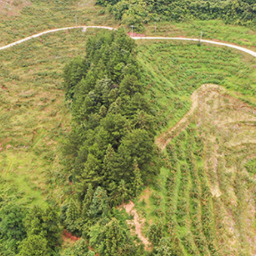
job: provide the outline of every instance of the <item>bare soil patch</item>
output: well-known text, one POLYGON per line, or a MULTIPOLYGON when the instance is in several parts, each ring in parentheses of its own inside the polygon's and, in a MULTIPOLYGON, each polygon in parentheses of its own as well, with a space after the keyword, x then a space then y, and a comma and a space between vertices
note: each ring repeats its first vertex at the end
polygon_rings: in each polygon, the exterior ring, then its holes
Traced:
POLYGON ((140 217, 137 212, 136 209, 134 209, 135 204, 131 201, 127 204, 123 205, 124 208, 128 214, 133 216, 135 218, 132 220, 127 221, 128 225, 132 227, 133 226, 135 226, 135 230, 134 231, 131 227, 131 233, 135 233, 143 243, 145 245, 145 249, 148 250, 150 250, 150 243, 147 239, 147 238, 142 235, 142 229, 145 222, 145 219, 141 218, 140 217))
POLYGON ((27 0, 0 0, 0 15, 11 16, 15 16, 19 15, 21 10, 26 6, 32 5, 31 4, 31 2, 27 0))

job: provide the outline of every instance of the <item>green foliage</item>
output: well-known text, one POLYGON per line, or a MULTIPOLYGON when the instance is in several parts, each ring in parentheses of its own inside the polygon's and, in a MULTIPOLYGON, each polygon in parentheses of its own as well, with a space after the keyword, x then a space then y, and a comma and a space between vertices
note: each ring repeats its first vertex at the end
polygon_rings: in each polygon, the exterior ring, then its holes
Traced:
POLYGON ((92 219, 96 219, 100 217, 107 217, 107 216, 109 212, 109 199, 107 195, 105 190, 100 187, 98 187, 95 192, 92 200, 92 204, 90 206, 88 214, 92 219))
POLYGON ((152 224, 150 227, 149 232, 148 230, 148 235, 149 241, 153 243, 154 245, 158 245, 163 235, 163 224, 164 223, 160 222, 156 224, 152 224))
MULTIPOLYGON (((40 236, 44 238, 47 243, 47 249, 50 250, 50 253, 53 253, 59 250, 59 246, 61 245, 61 230, 59 224, 59 217, 55 210, 53 208, 49 207, 47 209, 43 210, 41 208, 37 207, 33 207, 26 216, 25 220, 24 221, 26 229, 29 238, 24 244, 31 243, 31 247, 35 243, 32 241, 36 241, 40 236)), ((22 248, 24 247, 25 245, 22 248)))
MULTIPOLYGON (((69 249, 65 251, 66 252, 62 255, 65 256, 86 256, 91 255, 89 249, 88 250, 88 245, 84 239, 79 239, 72 248, 69 249)), ((96 254, 91 254, 94 255, 96 254)))
POLYGON ((78 220, 81 214, 80 208, 78 206, 74 201, 75 200, 71 199, 68 206, 68 210, 67 208, 65 223, 67 230, 73 233, 74 233, 81 228, 79 226, 78 224, 78 220))
POLYGON ((140 71, 136 59, 136 50, 134 41, 127 37, 123 30, 119 30, 110 32, 103 31, 96 36, 88 40, 85 59, 76 58, 66 65, 64 72, 64 86, 66 90, 66 98, 71 101, 71 107, 73 119, 73 127, 65 146, 64 153, 66 160, 66 169, 74 182, 75 193, 78 195, 79 201, 83 200, 90 185, 93 191, 99 186, 106 191, 110 199, 110 205, 120 204, 138 192, 142 184, 159 173, 158 154, 154 142, 155 128, 150 105, 144 94, 144 89, 140 79, 140 71), (134 170, 134 162, 136 162, 136 167, 134 170))
POLYGON ((137 160, 135 158, 134 165, 134 184, 136 197, 138 195, 139 191, 140 191, 143 184, 142 177, 141 179, 141 174, 140 170, 138 166, 137 160))
POLYGON ((135 255, 136 249, 136 248, 129 234, 129 231, 125 230, 123 226, 120 225, 117 219, 113 218, 109 223, 104 226, 102 231, 97 233, 97 235, 94 239, 90 238, 90 243, 100 254, 108 256, 127 255, 125 256, 135 255))
POLYGON ((17 204, 15 200, 14 201, 6 202, 1 206, 0 211, 0 244, 2 244, 3 249, 7 256, 9 252, 11 254, 10 255, 17 252, 18 246, 18 242, 22 241, 26 236, 26 230, 24 225, 25 209, 18 204, 17 204))
POLYGON ((161 238, 161 239, 159 243, 159 245, 160 246, 156 247, 156 253, 153 255, 158 256, 172 256, 177 255, 175 251, 172 247, 172 244, 170 239, 165 237, 161 238))
POLYGON ((47 244, 48 244, 46 238, 41 236, 42 235, 30 235, 25 239, 23 240, 19 246, 20 249, 19 256, 50 256, 49 250, 47 244))
POLYGON ((256 160, 255 159, 251 159, 253 160, 250 160, 247 162, 245 166, 248 172, 252 174, 255 174, 256 172, 256 160))
POLYGON ((105 6, 110 3, 109 9, 116 19, 121 20, 123 24, 125 24, 129 26, 134 25, 137 31, 143 31, 143 26, 150 21, 157 21, 161 20, 170 21, 179 21, 190 20, 196 18, 203 20, 216 19, 221 19, 228 23, 233 23, 241 25, 256 26, 255 19, 256 14, 254 1, 250 0, 231 1, 225 0, 220 1, 216 0, 203 1, 197 0, 188 1, 176 0, 168 0, 160 2, 156 0, 149 1, 143 0, 112 0, 97 0, 96 4, 105 6))

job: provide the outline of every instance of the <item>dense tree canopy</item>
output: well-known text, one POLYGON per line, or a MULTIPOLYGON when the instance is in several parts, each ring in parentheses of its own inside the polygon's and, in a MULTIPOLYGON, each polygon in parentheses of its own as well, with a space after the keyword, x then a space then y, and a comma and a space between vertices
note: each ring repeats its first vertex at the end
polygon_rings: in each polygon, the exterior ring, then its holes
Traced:
POLYGON ((44 210, 37 206, 32 208, 19 202, 16 197, 11 197, 3 193, 2 199, 0 193, 0 255, 7 256, 17 255, 24 256, 34 255, 37 256, 47 256, 58 255, 61 243, 61 230, 59 224, 59 217, 55 209, 54 209, 49 206, 44 210))
POLYGON ((116 19, 120 19, 124 24, 131 25, 135 25, 135 29, 139 30, 143 29, 143 25, 150 21, 168 20, 181 21, 188 19, 198 18, 203 20, 214 19, 221 19, 228 23, 243 25, 254 27, 256 26, 256 4, 254 0, 236 0, 232 1, 226 0, 163 0, 161 1, 155 0, 98 0, 95 2, 100 5, 109 6, 109 9, 116 19))
POLYGON ((150 106, 144 95, 144 89, 140 79, 139 67, 136 61, 136 49, 134 41, 125 35, 124 30, 120 29, 113 32, 103 31, 87 41, 85 58, 77 57, 67 64, 64 70, 64 84, 66 91, 66 98, 70 104, 73 118, 73 126, 66 143, 64 155, 66 168, 72 179, 76 194, 81 202, 88 191, 89 185, 93 191, 99 186, 105 190, 110 198, 110 204, 115 205, 135 195, 141 185, 159 173, 158 155, 154 141, 155 129, 150 106), (127 187, 125 197, 120 187, 122 181, 123 187, 127 187), (136 171, 134 166, 136 160, 136 171))

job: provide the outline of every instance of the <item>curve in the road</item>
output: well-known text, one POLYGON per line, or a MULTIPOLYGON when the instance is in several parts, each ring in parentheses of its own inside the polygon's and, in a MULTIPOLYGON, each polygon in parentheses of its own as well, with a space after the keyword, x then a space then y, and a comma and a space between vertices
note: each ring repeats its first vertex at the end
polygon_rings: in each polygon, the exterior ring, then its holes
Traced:
MULTIPOLYGON (((238 46, 231 44, 219 42, 208 40, 200 40, 202 44, 203 43, 207 43, 212 44, 229 47, 232 48, 245 52, 255 57, 256 57, 256 52, 253 51, 245 48, 243 47, 238 46)), ((199 42, 199 39, 189 38, 165 37, 132 37, 133 39, 138 40, 142 40, 146 39, 153 40, 159 39, 160 40, 177 40, 188 41, 192 41, 199 42)))
MULTIPOLYGON (((77 29, 81 28, 86 30, 88 28, 97 28, 101 29, 114 30, 115 28, 103 26, 76 26, 74 27, 70 27, 55 29, 42 32, 28 37, 15 42, 2 47, 0 47, 0 51, 6 49, 34 38, 39 37, 42 35, 46 34, 60 31, 73 29, 77 29)), ((242 47, 231 44, 219 42, 208 40, 201 40, 202 43, 207 43, 212 44, 229 47, 232 48, 242 51, 249 54, 254 57, 256 57, 256 52, 253 51, 242 47)), ((135 40, 173 40, 192 41, 199 42, 199 39, 189 38, 169 37, 131 37, 135 40)))
POLYGON ((77 26, 75 27, 68 27, 56 29, 54 29, 42 32, 39 33, 25 38, 15 42, 2 47, 0 47, 0 50, 3 50, 11 47, 24 42, 34 38, 39 37, 45 34, 61 31, 65 30, 76 29, 82 28, 83 29, 92 28, 96 28, 112 30, 116 28, 101 26, 77 26))

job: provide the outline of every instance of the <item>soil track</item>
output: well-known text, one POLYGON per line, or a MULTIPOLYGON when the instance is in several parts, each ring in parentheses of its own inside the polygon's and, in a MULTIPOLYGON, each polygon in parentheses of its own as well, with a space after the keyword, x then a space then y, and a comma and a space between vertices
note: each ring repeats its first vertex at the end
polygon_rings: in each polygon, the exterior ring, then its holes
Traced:
MULTIPOLYGON (((177 40, 188 41, 192 41, 200 43, 206 43, 229 47, 232 48, 242 51, 249 54, 254 57, 256 57, 256 52, 250 50, 236 45, 225 43, 208 40, 201 40, 193 38, 170 37, 169 37, 130 37, 136 40, 177 40)), ((70 27, 55 29, 42 32, 31 36, 20 40, 2 47, 0 47, 0 51, 11 47, 26 41, 40 36, 49 33, 58 32, 58 31, 74 29, 83 29, 84 32, 88 28, 94 28, 112 30, 116 29, 112 27, 100 26, 76 26, 74 27, 70 27)))
MULTIPOLYGON (((137 209, 134 209, 135 204, 131 201, 127 204, 123 205, 123 206, 127 213, 133 216, 135 218, 132 220, 127 221, 127 223, 133 226, 133 225, 135 226, 135 230, 134 233, 138 235, 139 239, 142 241, 145 246, 146 250, 149 250, 150 248, 150 242, 142 235, 142 231, 143 225, 145 221, 145 220, 140 218, 136 210, 137 209)), ((132 229, 131 230, 132 232, 132 229)))
POLYGON ((211 84, 203 84, 203 85, 198 88, 198 89, 194 91, 191 97, 192 104, 190 109, 178 123, 174 126, 159 136, 155 141, 158 147, 162 150, 164 150, 167 145, 172 139, 176 135, 177 131, 179 133, 185 129, 186 129, 189 124, 189 119, 192 118, 198 107, 199 103, 199 92, 201 93, 210 89, 219 89, 223 90, 225 89, 217 85, 211 84))

